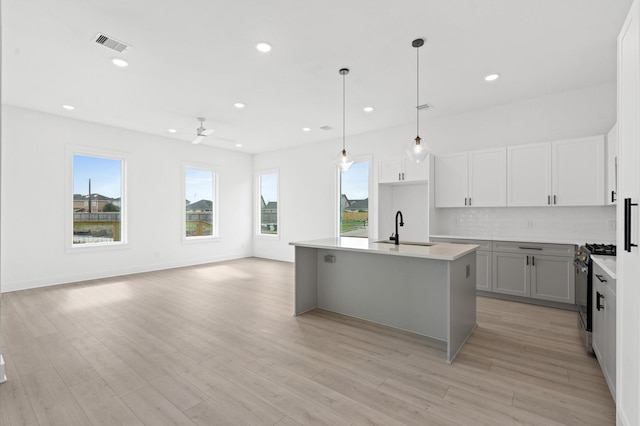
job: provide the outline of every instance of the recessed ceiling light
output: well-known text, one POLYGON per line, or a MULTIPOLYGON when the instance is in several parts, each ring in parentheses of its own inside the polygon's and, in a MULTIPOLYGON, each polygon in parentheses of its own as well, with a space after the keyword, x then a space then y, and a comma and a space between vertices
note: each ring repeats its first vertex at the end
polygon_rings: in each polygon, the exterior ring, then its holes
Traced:
POLYGON ((500 77, 500 74, 494 73, 495 74, 490 74, 485 77, 485 81, 490 82, 492 82, 496 80, 500 77))
POLYGON ((64 104, 63 103, 62 108, 66 110, 71 111, 75 109, 75 107, 70 105, 64 104))
POLYGON ((241 109, 245 107, 245 104, 240 102, 236 102, 235 104, 234 102, 234 106, 239 109, 241 109))
POLYGON ((171 128, 167 130, 169 131, 167 132, 172 133, 176 133, 176 129, 171 128))
POLYGON ((242 147, 242 144, 238 143, 234 146, 238 147, 242 147))
POLYGON ((308 127, 304 127, 303 129, 302 127, 302 131, 306 132, 310 132, 312 130, 308 127))
POLYGON ((375 109, 373 107, 369 106, 365 107, 362 109, 366 112, 371 112, 375 109))
POLYGON ((265 42, 260 42, 256 44, 256 49, 261 52, 266 53, 270 52, 272 48, 273 47, 269 44, 265 42))
POLYGON ((117 66, 120 67, 126 67, 129 65, 127 61, 123 59, 119 58, 112 58, 112 63, 117 66))

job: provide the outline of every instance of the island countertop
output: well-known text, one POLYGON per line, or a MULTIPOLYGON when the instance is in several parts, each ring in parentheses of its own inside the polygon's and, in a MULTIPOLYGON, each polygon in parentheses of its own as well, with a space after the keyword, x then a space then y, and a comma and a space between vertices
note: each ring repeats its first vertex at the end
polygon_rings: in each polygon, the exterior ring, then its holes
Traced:
POLYGON ((417 243, 400 241, 400 245, 397 246, 392 243, 378 242, 365 238, 344 237, 330 238, 288 243, 293 246, 313 248, 342 250, 347 251, 364 252, 397 256, 414 257, 438 260, 453 261, 477 249, 479 245, 463 244, 433 243, 417 243))

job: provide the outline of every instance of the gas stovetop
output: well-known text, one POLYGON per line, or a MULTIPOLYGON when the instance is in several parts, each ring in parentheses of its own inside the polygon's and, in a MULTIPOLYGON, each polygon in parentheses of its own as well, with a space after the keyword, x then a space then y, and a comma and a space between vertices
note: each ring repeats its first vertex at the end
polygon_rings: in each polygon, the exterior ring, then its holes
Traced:
POLYGON ((601 255, 616 256, 616 245, 612 244, 590 244, 588 243, 584 245, 588 251, 591 255, 601 255))

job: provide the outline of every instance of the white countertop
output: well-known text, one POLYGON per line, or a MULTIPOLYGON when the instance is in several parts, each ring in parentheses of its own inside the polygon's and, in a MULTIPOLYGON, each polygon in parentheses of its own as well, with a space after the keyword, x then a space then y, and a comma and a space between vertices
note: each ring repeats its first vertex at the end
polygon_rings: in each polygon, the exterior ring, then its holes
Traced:
MULTIPOLYGON (((559 244, 566 244, 577 245, 579 246, 585 244, 585 241, 580 241, 572 239, 560 238, 532 237, 528 236, 524 237, 492 236, 479 236, 457 235, 438 235, 434 234, 429 236, 433 238, 454 239, 474 240, 493 241, 520 242, 542 243, 559 244)), ((597 241, 600 243, 610 243, 606 241, 597 241)), ((615 244, 615 240, 611 243, 615 244)))
POLYGON ((410 257, 416 257, 430 259, 452 261, 478 249, 478 245, 462 244, 430 243, 434 245, 427 246, 411 245, 405 243, 401 240, 399 247, 391 243, 377 243, 365 238, 340 237, 316 240, 296 242, 290 242, 289 244, 294 246, 325 249, 331 249, 364 252, 410 257))
POLYGON ((607 256, 591 255, 591 259, 603 269, 612 279, 616 279, 616 256, 607 256))

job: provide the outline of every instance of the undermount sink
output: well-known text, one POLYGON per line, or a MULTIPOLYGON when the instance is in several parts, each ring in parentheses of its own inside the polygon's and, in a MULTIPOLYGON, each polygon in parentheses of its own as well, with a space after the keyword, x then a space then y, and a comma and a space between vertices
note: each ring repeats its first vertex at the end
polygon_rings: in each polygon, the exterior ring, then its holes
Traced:
MULTIPOLYGON (((404 245, 421 246, 426 246, 424 247, 436 245, 435 244, 437 243, 417 242, 413 242, 409 241, 405 242, 406 241, 402 241, 398 244, 400 245, 404 245)), ((388 240, 377 240, 373 243, 395 244, 394 241, 388 240)))

